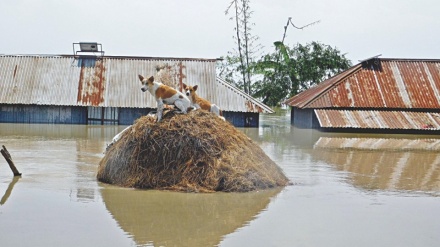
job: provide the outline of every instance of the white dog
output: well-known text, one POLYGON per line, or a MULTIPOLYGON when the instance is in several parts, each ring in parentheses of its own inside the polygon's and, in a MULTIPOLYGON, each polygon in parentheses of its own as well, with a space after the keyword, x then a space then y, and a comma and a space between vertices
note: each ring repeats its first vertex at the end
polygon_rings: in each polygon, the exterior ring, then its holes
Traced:
POLYGON ((190 108, 191 104, 190 100, 182 93, 169 86, 163 84, 159 82, 154 81, 154 77, 145 78, 141 75, 138 76, 142 84, 141 90, 144 92, 148 90, 155 98, 157 103, 157 121, 159 122, 162 117, 164 106, 164 104, 172 105, 172 104, 176 106, 182 113, 187 113, 188 108, 190 108))

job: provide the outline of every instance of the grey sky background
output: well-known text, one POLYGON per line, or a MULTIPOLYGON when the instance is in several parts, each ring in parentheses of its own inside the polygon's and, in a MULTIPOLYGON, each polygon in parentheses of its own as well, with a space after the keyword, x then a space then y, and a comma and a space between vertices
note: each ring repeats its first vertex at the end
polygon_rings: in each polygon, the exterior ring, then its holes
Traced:
MULTIPOLYGON (((106 55, 125 56, 215 58, 225 55, 234 48, 234 23, 224 13, 231 0, 120 0, 0 0, 0 54, 73 54, 72 43, 89 41, 101 43, 106 55)), ((251 20, 254 24, 252 33, 260 38, 259 43, 264 46, 263 52, 273 51, 273 42, 281 39, 288 16, 299 27, 320 19, 319 23, 300 31, 290 27, 285 43, 290 45, 317 41, 337 48, 356 64, 360 60, 381 54, 383 58, 429 58, 440 59, 440 1, 435 0, 270 0, 253 0, 250 7, 254 12, 251 20)))

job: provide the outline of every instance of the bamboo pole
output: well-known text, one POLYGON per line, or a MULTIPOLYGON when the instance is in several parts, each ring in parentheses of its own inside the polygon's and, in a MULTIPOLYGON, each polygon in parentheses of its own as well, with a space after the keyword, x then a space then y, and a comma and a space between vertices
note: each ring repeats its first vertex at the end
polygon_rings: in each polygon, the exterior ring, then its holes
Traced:
POLYGON ((4 145, 2 145, 1 153, 9 165, 10 168, 14 175, 15 176, 21 176, 22 174, 18 171, 13 162, 10 154, 4 145))

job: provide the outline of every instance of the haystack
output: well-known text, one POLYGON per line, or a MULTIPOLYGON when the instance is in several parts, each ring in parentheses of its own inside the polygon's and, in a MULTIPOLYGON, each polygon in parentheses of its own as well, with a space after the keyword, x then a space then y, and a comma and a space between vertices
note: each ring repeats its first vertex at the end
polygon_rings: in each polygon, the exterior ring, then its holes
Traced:
POLYGON ((161 121, 157 123, 154 117, 150 116, 141 117, 126 131, 122 135, 120 139, 109 148, 100 162, 97 177, 99 181, 125 187, 130 187, 146 189, 159 189, 194 192, 212 192, 216 191, 241 192, 284 186, 288 184, 288 180, 281 170, 263 151, 258 145, 228 122, 222 120, 211 113, 199 110, 184 114, 166 113, 161 121))

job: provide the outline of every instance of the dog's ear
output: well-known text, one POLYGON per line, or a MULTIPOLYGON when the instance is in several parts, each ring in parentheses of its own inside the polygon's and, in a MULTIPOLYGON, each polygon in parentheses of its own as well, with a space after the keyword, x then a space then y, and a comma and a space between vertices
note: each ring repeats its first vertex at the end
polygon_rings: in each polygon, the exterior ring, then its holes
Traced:
POLYGON ((154 76, 152 76, 148 79, 150 82, 154 82, 154 76))
POLYGON ((142 75, 138 75, 138 76, 141 82, 142 80, 143 82, 144 78, 142 75))
POLYGON ((196 86, 193 86, 194 91, 196 91, 198 87, 198 85, 194 85, 196 86))
POLYGON ((183 88, 186 89, 187 87, 188 86, 184 83, 182 83, 183 88))

